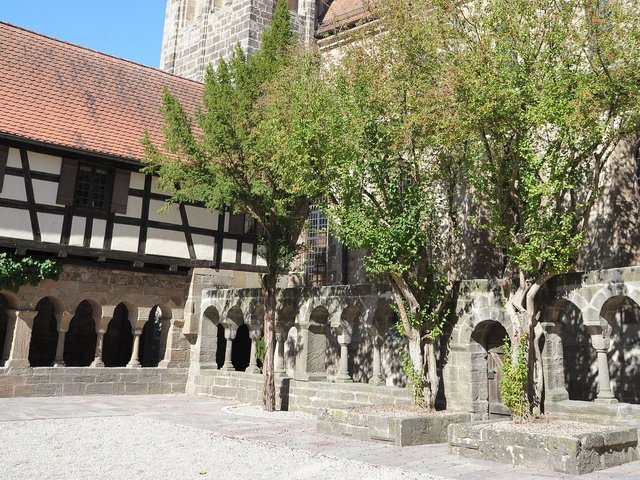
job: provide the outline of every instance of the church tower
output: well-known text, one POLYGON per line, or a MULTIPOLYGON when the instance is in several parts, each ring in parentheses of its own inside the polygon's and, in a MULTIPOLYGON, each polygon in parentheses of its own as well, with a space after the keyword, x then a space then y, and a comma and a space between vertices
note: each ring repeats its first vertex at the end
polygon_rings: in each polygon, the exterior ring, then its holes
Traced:
MULTIPOLYGON (((168 72, 202 82, 206 66, 211 63, 215 65, 220 58, 228 58, 238 42, 245 52, 250 53, 258 48, 262 30, 269 25, 276 0, 167 0, 161 55, 160 68, 168 72)), ((313 40, 315 22, 315 0, 288 0, 294 24, 306 44, 313 40)))

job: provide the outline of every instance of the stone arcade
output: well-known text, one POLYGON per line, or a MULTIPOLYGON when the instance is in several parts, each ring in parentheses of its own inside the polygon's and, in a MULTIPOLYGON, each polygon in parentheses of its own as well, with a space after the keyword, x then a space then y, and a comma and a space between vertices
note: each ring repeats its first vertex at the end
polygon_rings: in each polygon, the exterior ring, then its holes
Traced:
MULTIPOLYGON (((7 252, 58 257, 65 268, 59 280, 0 294, 0 396, 169 393, 185 392, 261 403, 262 384, 256 353, 263 313, 257 288, 261 264, 252 220, 228 212, 207 212, 201 204, 171 208, 165 216, 156 213, 167 197, 152 176, 139 173, 144 129, 159 143, 162 121, 159 114, 162 86, 168 86, 193 112, 202 94, 202 84, 0 23, 0 84, 0 247, 7 252)), ((636 144, 628 143, 613 157, 582 261, 583 272, 552 278, 538 299, 543 303, 545 411, 566 414, 626 416, 640 421, 640 235, 640 197, 636 175, 640 158, 636 144)), ((326 239, 314 245, 313 269, 300 278, 294 275, 280 296, 276 323, 278 404, 283 408, 306 411, 383 403, 410 403, 399 353, 406 348, 394 325, 391 297, 385 287, 369 284, 359 267, 359 256, 326 239)), ((439 404, 481 419, 508 414, 497 393, 497 372, 501 359, 500 343, 513 330, 503 311, 492 263, 472 265, 458 287, 456 304, 441 343, 439 359, 443 379, 439 404)), ((169 72, 200 80, 204 66, 226 54, 236 41, 251 51, 270 15, 273 2, 168 0, 161 65, 169 72)), ((327 5, 303 0, 289 3, 306 42, 317 41, 323 55, 332 56, 347 39, 335 26, 349 27, 366 18, 366 8, 356 0, 335 0, 327 5)))

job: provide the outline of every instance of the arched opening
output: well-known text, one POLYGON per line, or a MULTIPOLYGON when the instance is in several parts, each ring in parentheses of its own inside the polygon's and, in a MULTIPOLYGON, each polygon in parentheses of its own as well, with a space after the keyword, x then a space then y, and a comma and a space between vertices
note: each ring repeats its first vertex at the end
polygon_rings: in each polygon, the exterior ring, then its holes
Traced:
POLYGON ((606 301, 602 308, 601 316, 606 319, 611 327, 611 342, 608 354, 608 360, 612 389, 616 398, 621 402, 636 404, 640 403, 640 306, 628 297, 624 296, 616 296, 606 301))
POLYGON ((92 306, 88 301, 82 301, 76 308, 74 316, 71 320, 68 330, 65 335, 64 358, 65 365, 71 367, 89 366, 94 358, 97 336, 92 306))
POLYGON ((9 318, 7 310, 9 309, 9 304, 4 296, 0 295, 0 362, 2 362, 8 355, 10 347, 9 342, 7 338, 8 322, 9 318))
POLYGON ((221 369, 224 364, 225 359, 226 345, 227 341, 225 337, 225 330, 222 324, 218 323, 217 328, 217 349, 215 355, 215 359, 218 369, 221 369))
MULTIPOLYGON (((336 355, 336 349, 337 341, 331 342, 327 334, 329 313, 325 307, 315 307, 311 313, 308 333, 307 352, 307 361, 306 372, 317 379, 326 378, 327 372, 332 363, 337 364, 336 358, 329 358, 336 355)), ((337 350, 339 353, 339 344, 337 350)))
POLYGON ((249 365, 251 349, 251 341, 247 325, 243 324, 238 327, 235 337, 232 342, 232 362, 233 366, 236 371, 245 371, 249 365))
POLYGON ((36 307, 37 313, 34 319, 30 344, 29 349, 29 360, 30 366, 35 367, 51 366, 55 359, 56 350, 58 338, 57 323, 54 302, 48 296, 38 302, 36 307))
MULTIPOLYGON (((222 328, 219 322, 219 313, 215 307, 209 305, 203 313, 201 329, 200 344, 200 364, 201 368, 220 368, 223 364, 217 365, 218 348, 219 340, 219 328, 222 328)), ((222 338, 224 341, 224 329, 222 329, 222 338)), ((224 348, 222 351, 222 360, 224 360, 224 348)))
POLYGON ((106 367, 125 367, 131 358, 133 339, 132 326, 129 320, 129 312, 126 306, 121 303, 115 308, 113 317, 109 323, 103 342, 103 361, 106 367))
MULTIPOLYGON (((150 312, 149 318, 145 323, 141 336, 140 341, 139 360, 142 367, 157 367, 159 363, 163 358, 164 354, 162 347, 162 339, 167 337, 163 331, 163 319, 161 309, 156 305, 150 312)), ((169 327, 165 324, 164 328, 165 330, 169 327)))
POLYGON ((561 336, 565 386, 570 400, 591 401, 595 399, 598 391, 597 378, 597 355, 592 345, 591 336, 584 323, 581 312, 574 303, 564 300, 554 302, 554 307, 549 309, 552 320, 561 325, 561 336))
POLYGON ((499 385, 502 364, 505 360, 502 346, 508 337, 508 333, 501 323, 492 320, 488 320, 479 323, 472 332, 470 348, 471 348, 472 388, 474 412, 481 413, 489 418, 495 418, 510 415, 510 411, 505 407, 500 398, 499 385))
POLYGON ((374 315, 374 324, 377 331, 382 338, 382 343, 380 347, 381 369, 381 378, 384 384, 388 386, 393 386, 404 388, 407 381, 406 376, 402 367, 402 352, 408 355, 408 343, 406 338, 401 335, 396 326, 397 321, 397 317, 395 313, 389 305, 383 305, 377 309, 374 315))

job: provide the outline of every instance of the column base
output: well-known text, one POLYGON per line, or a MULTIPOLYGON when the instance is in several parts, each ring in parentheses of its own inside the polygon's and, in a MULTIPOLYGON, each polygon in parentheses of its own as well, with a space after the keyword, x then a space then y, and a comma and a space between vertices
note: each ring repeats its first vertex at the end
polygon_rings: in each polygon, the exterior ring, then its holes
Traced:
MULTIPOLYGON (((261 373, 260 369, 256 366, 251 366, 251 365, 245 369, 245 373, 257 374, 261 373)), ((274 373, 275 375, 275 372, 274 373)))
POLYGON ((378 386, 384 385, 384 382, 381 377, 377 376, 375 376, 371 378, 370 379, 368 382, 369 385, 378 386))
POLYGON ((141 365, 139 361, 130 361, 126 366, 126 368, 140 368, 141 366, 141 365))
POLYGON ((299 372, 294 374, 294 380, 304 381, 308 382, 312 382, 316 381, 319 382, 326 381, 326 374, 318 373, 299 372))
POLYGON ((277 369, 279 370, 274 370, 274 376, 281 377, 288 377, 287 372, 285 369, 277 369))
POLYGON ((335 383, 351 383, 354 381, 353 380, 349 375, 345 374, 340 374, 342 375, 338 375, 334 380, 335 383))
POLYGON ((104 363, 101 357, 97 357, 99 358, 95 358, 93 362, 89 366, 95 368, 100 367, 105 367, 104 363))
POLYGON ((236 371, 233 365, 232 364, 230 365, 224 364, 220 369, 221 371, 230 372, 236 371))
POLYGON ((218 367, 216 363, 201 363, 200 365, 200 369, 203 370, 218 370, 218 367))
POLYGON ((162 360, 158 363, 158 367, 156 368, 169 368, 170 361, 168 360, 162 360))
POLYGON ((602 404, 615 404, 619 403, 617 399, 614 397, 606 397, 602 398, 598 397, 594 400, 595 403, 602 404))
POLYGON ((26 368, 30 367, 30 363, 28 359, 10 359, 5 362, 4 368, 26 368))
POLYGON ((64 361, 62 360, 58 361, 54 361, 53 367, 55 368, 64 367, 66 366, 64 361))

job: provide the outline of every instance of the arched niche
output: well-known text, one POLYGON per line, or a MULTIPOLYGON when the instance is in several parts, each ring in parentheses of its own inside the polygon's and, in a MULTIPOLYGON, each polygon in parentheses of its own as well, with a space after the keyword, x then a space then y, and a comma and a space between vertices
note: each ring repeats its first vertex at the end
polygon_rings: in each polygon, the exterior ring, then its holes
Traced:
POLYGON ((38 367, 51 366, 55 358, 58 336, 56 313, 61 312, 60 302, 51 297, 45 297, 38 302, 36 306, 37 313, 33 321, 33 324, 29 349, 29 362, 31 367, 38 367))
POLYGON ((70 322, 69 327, 65 335, 64 356, 64 362, 67 367, 74 367, 89 366, 93 361, 95 352, 97 337, 93 306, 89 301, 85 300, 78 304, 73 317, 70 322))
POLYGON ((224 350, 226 343, 224 336, 224 328, 219 324, 220 319, 218 310, 213 306, 208 306, 204 311, 202 316, 200 337, 199 341, 200 347, 199 359, 201 368, 220 368, 224 361, 224 350), (218 365, 216 360, 220 353, 222 362, 218 365), (221 339, 223 343, 221 352, 218 347, 221 339), (223 331, 219 335, 219 328, 223 331))
POLYGON ((235 337, 232 342, 232 365, 236 371, 245 371, 250 362, 251 344, 251 340, 249 334, 249 330, 246 324, 243 324, 238 327, 235 337))
POLYGON ((608 362, 612 389, 616 398, 621 402, 636 404, 640 403, 640 306, 627 296, 620 295, 608 299, 604 304, 601 311, 601 315, 611 327, 611 341, 608 353, 608 362))
POLYGON ((169 321, 163 321, 163 313, 161 307, 156 304, 151 310, 148 318, 144 325, 140 339, 139 361, 142 367, 157 367, 159 363, 164 357, 163 339, 166 343, 169 325, 169 321))
POLYGON ((103 342, 103 361, 106 367, 125 367, 131 358, 133 341, 132 325, 129 319, 130 314, 129 309, 124 303, 120 303, 116 307, 105 334, 103 342))

